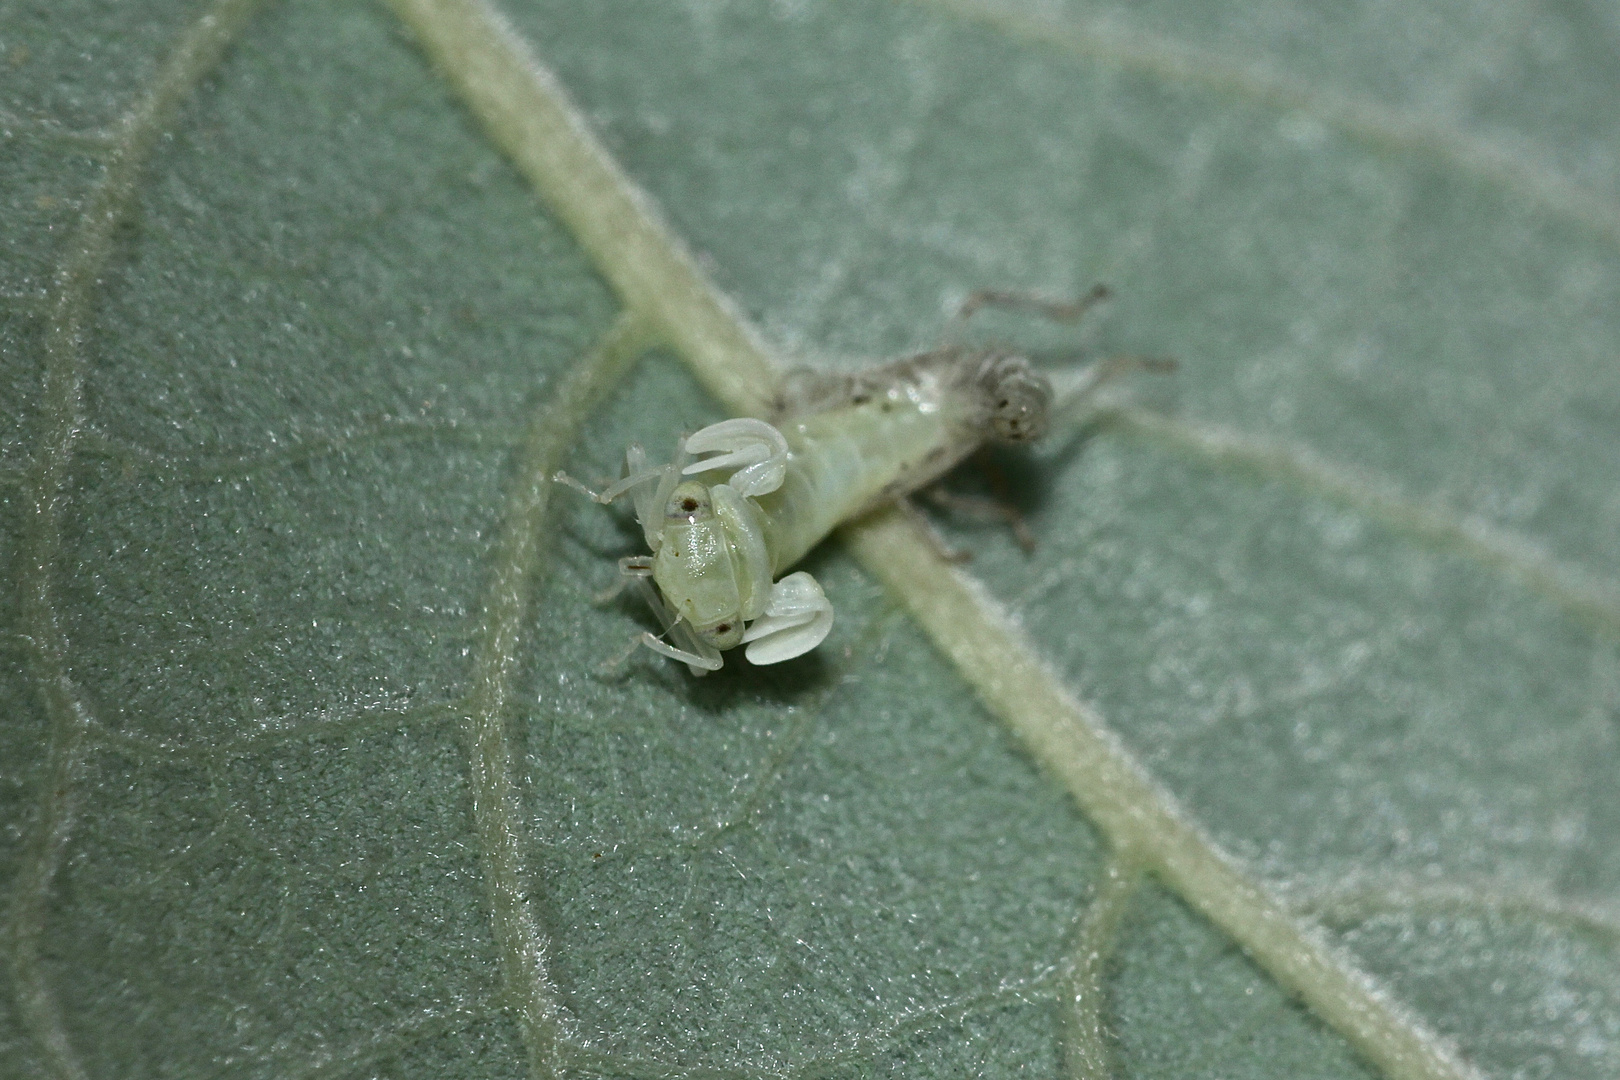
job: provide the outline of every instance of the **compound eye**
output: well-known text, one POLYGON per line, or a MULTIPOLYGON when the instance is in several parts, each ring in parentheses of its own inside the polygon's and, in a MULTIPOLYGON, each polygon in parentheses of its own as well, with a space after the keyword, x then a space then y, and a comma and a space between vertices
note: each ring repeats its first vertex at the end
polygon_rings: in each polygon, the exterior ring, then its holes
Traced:
POLYGON ((676 486, 665 506, 665 518, 672 522, 695 523, 713 516, 712 500, 707 486, 697 481, 684 481, 676 486))
POLYGON ((699 636, 714 647, 723 651, 733 648, 741 643, 745 627, 740 617, 723 621, 712 627, 699 632, 699 636))

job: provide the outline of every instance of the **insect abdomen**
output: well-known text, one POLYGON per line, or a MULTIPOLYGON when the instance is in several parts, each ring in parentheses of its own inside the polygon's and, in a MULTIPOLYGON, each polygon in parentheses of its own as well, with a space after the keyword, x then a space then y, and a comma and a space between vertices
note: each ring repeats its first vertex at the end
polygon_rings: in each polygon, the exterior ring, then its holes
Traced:
POLYGON ((792 451, 782 487, 759 500, 766 517, 774 566, 777 574, 791 566, 843 521, 903 495, 939 476, 973 447, 971 442, 964 448, 950 411, 937 401, 918 402, 883 399, 848 405, 784 424, 782 429, 792 451))

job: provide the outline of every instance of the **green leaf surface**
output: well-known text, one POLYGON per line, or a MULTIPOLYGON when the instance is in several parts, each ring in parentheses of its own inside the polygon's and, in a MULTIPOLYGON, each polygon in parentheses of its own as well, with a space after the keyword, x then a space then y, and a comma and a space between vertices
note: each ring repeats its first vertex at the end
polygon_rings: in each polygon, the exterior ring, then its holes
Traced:
MULTIPOLYGON (((772 670, 735 663, 704 681, 645 653, 602 673, 645 620, 631 604, 592 602, 639 540, 622 516, 550 491, 549 468, 606 476, 632 439, 658 452, 725 409, 606 283, 617 278, 531 189, 393 13, 362 3, 0 3, 0 400, 0 885, 5 921, 0 1076, 846 1077, 875 1076, 1358 1077, 1376 1075, 1332 1009, 1313 1012, 1211 921, 1196 886, 1130 874, 1101 826, 991 713, 895 596, 835 542, 808 560, 839 614, 817 654, 772 670)), ((1048 666, 1221 849, 1410 1030, 1493 1079, 1620 1075, 1620 381, 1620 24, 1609 5, 1190 3, 511 0, 505 14, 576 100, 603 142, 785 360, 842 368, 934 342, 952 306, 979 285, 1071 294, 1103 279, 1118 299, 1078 331, 992 314, 978 330, 1060 364, 1119 352, 1177 356, 1181 367, 1060 446, 993 456, 952 483, 1018 506, 1038 541, 1028 555, 1004 531, 943 514, 935 522, 1048 666)))

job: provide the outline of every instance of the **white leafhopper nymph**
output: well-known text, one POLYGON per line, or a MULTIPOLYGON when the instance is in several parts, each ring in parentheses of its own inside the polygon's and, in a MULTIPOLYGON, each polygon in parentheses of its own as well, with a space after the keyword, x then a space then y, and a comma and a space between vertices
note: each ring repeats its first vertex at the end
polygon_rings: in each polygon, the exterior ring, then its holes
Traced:
MULTIPOLYGON (((604 504, 628 495, 652 554, 620 559, 621 576, 644 596, 664 626, 663 635, 640 634, 637 643, 684 663, 697 675, 722 667, 721 652, 742 645, 752 664, 773 664, 804 654, 819 645, 833 625, 833 607, 809 572, 786 572, 841 523, 931 484, 985 442, 1027 442, 1044 434, 1054 411, 1068 412, 1114 373, 1159 362, 1120 357, 1079 371, 1058 394, 1051 379, 1022 356, 1002 350, 945 346, 851 375, 798 370, 785 376, 770 419, 736 418, 712 424, 683 439, 672 461, 652 467, 639 444, 627 449, 623 478, 597 493, 560 471, 555 478, 604 504)), ((980 292, 968 297, 957 320, 988 304, 1028 307, 1057 319, 1073 319, 1107 294, 1100 286, 1077 303, 1059 304, 1011 294, 980 292)))

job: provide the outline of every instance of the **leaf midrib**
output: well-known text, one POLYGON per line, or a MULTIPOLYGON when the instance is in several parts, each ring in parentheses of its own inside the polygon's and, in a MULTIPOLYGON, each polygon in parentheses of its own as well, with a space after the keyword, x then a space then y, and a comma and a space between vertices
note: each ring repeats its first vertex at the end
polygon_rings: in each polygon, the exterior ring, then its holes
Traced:
MULTIPOLYGON (((1386 1074, 1399 1080, 1460 1080, 1476 1073, 1417 1018, 1372 990, 1373 980, 1293 918, 1193 825, 1094 713, 1074 699, 980 585, 942 561, 914 528, 890 511, 845 529, 842 534, 860 560, 906 602, 921 625, 995 713, 1015 730, 1035 759, 1060 779, 1117 850, 1140 862, 1241 944, 1259 964, 1308 1003, 1386 1074)), ((642 194, 600 145, 561 87, 494 7, 476 0, 391 0, 397 11, 499 147, 517 164, 570 229, 630 310, 641 311, 711 393, 738 415, 758 414, 778 370, 754 330, 710 281, 642 194)))

